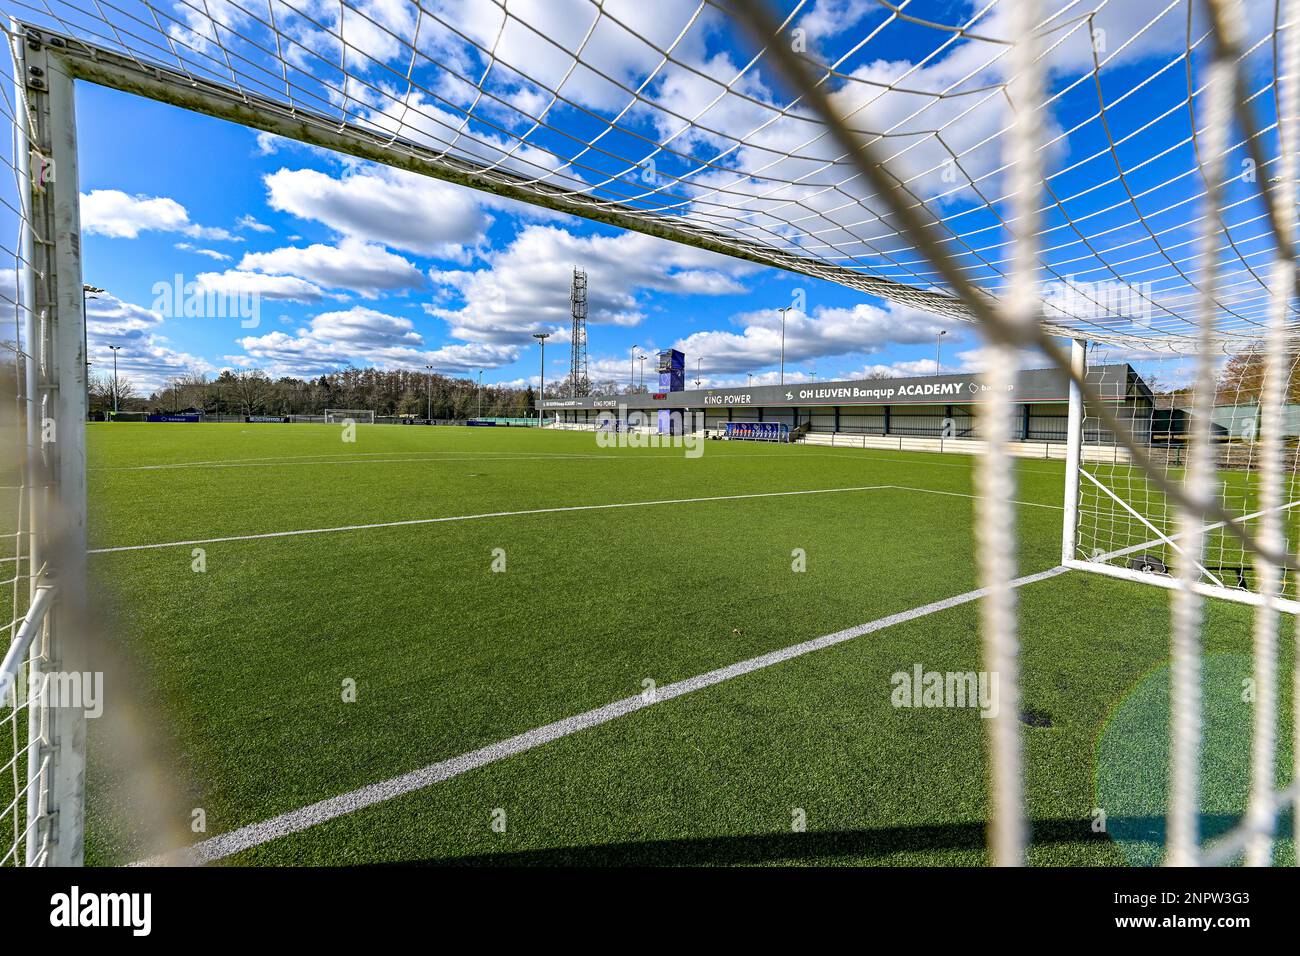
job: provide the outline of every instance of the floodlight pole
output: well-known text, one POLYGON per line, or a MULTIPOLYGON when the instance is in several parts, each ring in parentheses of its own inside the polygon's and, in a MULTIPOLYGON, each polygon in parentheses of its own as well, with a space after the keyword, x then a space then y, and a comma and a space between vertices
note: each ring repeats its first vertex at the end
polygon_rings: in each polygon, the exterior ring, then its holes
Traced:
POLYGON ((432 364, 424 366, 427 370, 426 381, 426 391, 427 395, 426 410, 426 420, 432 423, 431 406, 432 374, 435 367, 432 364))
POLYGON ((478 417, 482 419, 482 382, 483 370, 480 370, 478 374, 477 391, 478 417))
POLYGON ((941 370, 941 345, 943 336, 947 334, 947 330, 941 330, 936 337, 936 363, 935 374, 938 375, 941 370))
POLYGON ((117 345, 108 346, 113 353, 113 410, 115 414, 118 412, 118 386, 117 353, 123 346, 117 345))
POLYGON ((631 349, 630 375, 629 392, 634 394, 636 390, 636 362, 638 347, 634 345, 631 349))
MULTIPOLYGON (((1076 547, 1078 516, 1078 504, 1083 436, 1084 410, 1081 391, 1071 380, 1068 395, 1067 443, 1062 540, 1062 562, 1076 561, 1076 547)), ((1076 339, 1071 342, 1071 363, 1076 372, 1081 376, 1086 373, 1086 340, 1076 339)))
POLYGON ((545 374, 544 351, 546 339, 550 337, 551 333, 548 332, 544 333, 533 333, 533 337, 538 340, 540 348, 540 380, 541 384, 538 401, 538 410, 539 428, 544 426, 543 409, 542 401, 544 401, 545 393, 545 374))
POLYGON ((34 602, 41 588, 53 588, 53 599, 28 652, 28 684, 39 696, 28 697, 25 860, 28 865, 79 866, 84 860, 84 824, 86 701, 63 698, 71 682, 59 679, 62 674, 89 674, 86 598, 86 291, 82 280, 74 83, 59 47, 48 47, 40 33, 11 20, 17 114, 14 157, 22 222, 18 297, 25 324, 25 394, 27 413, 26 477, 30 490, 29 537, 30 594, 34 602))
POLYGON ((778 309, 781 317, 781 340, 780 363, 780 385, 784 384, 785 341, 785 331, 786 313, 794 308, 792 306, 778 309))
POLYGON ((641 363, 640 376, 640 388, 644 390, 644 363, 647 357, 644 353, 638 356, 641 363))
POLYGON ((87 415, 89 411, 89 367, 92 363, 88 358, 88 351, 87 336, 88 322, 86 314, 88 309, 88 299, 104 293, 105 289, 83 283, 83 301, 82 320, 83 352, 87 357, 86 363, 87 369, 86 381, 87 399, 87 415))
POLYGON ((697 357, 697 374, 695 382, 697 388, 701 385, 701 367, 703 355, 697 357))

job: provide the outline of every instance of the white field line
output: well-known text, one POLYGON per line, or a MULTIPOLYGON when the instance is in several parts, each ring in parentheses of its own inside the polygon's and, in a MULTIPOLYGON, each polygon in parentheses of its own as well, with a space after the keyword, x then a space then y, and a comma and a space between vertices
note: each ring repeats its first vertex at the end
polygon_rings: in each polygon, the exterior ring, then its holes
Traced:
MULTIPOLYGON (((324 453, 309 455, 255 457, 254 458, 168 462, 144 465, 90 466, 89 471, 149 471, 191 468, 256 467, 275 467, 282 464, 386 463, 406 461, 476 461, 550 460, 563 461, 611 460, 670 462, 682 460, 693 462, 722 462, 739 458, 760 458, 774 460, 780 451, 764 454, 742 453, 683 459, 677 450, 641 449, 630 454, 592 453, 476 451, 470 456, 463 450, 437 450, 429 451, 392 449, 384 452, 350 453, 324 453), (419 456, 378 459, 380 455, 395 456, 419 456), (645 451, 662 451, 658 454, 646 454, 645 451)), ((937 453, 905 451, 887 455, 859 454, 851 456, 855 461, 876 461, 896 464, 973 470, 970 462, 931 461, 917 456, 938 457, 937 453)), ((842 452, 852 452, 858 449, 845 448, 824 452, 800 451, 798 458, 823 457, 844 461, 849 458, 842 452)), ((1050 469, 1023 467, 1035 463, 1035 459, 1019 459, 1025 472, 1048 474, 1050 469)))
MULTIPOLYGON (((892 489, 946 496, 959 497, 971 499, 979 499, 978 495, 909 486, 891 485, 892 489)), ((1063 511, 1065 506, 1052 504, 1012 499, 1012 503, 1019 506, 1035 507, 1063 511)))
POLYGON ((668 505, 858 492, 888 489, 888 485, 850 487, 686 498, 555 507, 402 520, 397 521, 251 534, 137 545, 121 546, 92 549, 87 553, 99 554, 167 548, 332 533, 508 517, 660 506, 668 505))
MULTIPOLYGON (((507 517, 516 517, 543 514, 735 500, 882 490, 898 490, 974 499, 975 495, 900 485, 873 485, 852 487, 690 498, 558 507, 403 520, 386 522, 272 532, 92 549, 88 554, 102 554, 300 536, 507 517)), ((1061 506, 1017 500, 1018 505, 1061 510, 1061 506)), ((0 565, 16 562, 17 557, 0 558, 0 565)))
MULTIPOLYGON (((549 453, 531 454, 509 453, 466 454, 462 452, 412 452, 390 451, 381 453, 368 453, 403 457, 375 458, 361 455, 349 456, 295 456, 284 458, 275 457, 221 461, 200 461, 127 466, 102 466, 90 470, 109 471, 157 471, 196 468, 236 468, 327 465, 342 464, 365 464, 415 462, 450 462, 481 461, 485 463, 515 461, 553 461, 558 462, 621 461, 656 462, 700 461, 704 458, 686 459, 681 455, 673 453, 645 454, 567 454, 549 453)), ((744 455, 712 456, 708 461, 725 461, 740 458, 770 458, 770 455, 744 455)))
MULTIPOLYGON (((423 455, 465 455, 465 450, 390 449, 382 452, 342 452, 295 455, 280 455, 210 460, 190 460, 139 465, 108 465, 92 466, 87 470, 96 471, 139 470, 175 467, 182 467, 236 463, 271 463, 310 460, 346 458, 368 458, 386 455, 418 454, 423 455)), ((477 454, 484 456, 510 456, 524 454, 518 451, 478 451, 477 454)), ((528 452, 528 454, 540 456, 570 457, 570 453, 528 452)))
MULTIPOLYGON (((180 865, 209 863, 316 825, 434 785, 473 770, 663 702, 902 623, 979 600, 987 589, 977 589, 762 655, 657 688, 652 697, 635 695, 525 732, 494 744, 250 825, 202 841, 187 848, 139 862, 131 865, 180 865)), ((1010 582, 1016 588, 1058 576, 1067 570, 1060 566, 1010 582)))
MULTIPOLYGON (((485 462, 530 461, 551 461, 564 462, 576 460, 613 460, 631 456, 598 455, 572 456, 544 455, 517 455, 509 457, 483 457, 478 455, 450 457, 425 453, 412 453, 406 457, 372 458, 354 457, 323 460, 279 460, 166 464, 121 467, 112 469, 116 471, 157 471, 196 468, 208 469, 229 468, 276 468, 294 466, 310 466, 397 463, 409 462, 430 463, 476 461, 485 462)), ((653 456, 657 458, 668 458, 671 456, 653 456)), ((391 452, 385 454, 403 454, 391 452)))

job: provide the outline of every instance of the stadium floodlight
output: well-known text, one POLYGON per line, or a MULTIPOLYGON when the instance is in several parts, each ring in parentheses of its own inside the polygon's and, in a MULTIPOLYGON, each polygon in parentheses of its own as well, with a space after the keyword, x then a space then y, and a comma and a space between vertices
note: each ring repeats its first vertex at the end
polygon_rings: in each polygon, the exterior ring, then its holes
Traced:
POLYGON ((784 385, 785 344, 785 334, 786 314, 795 307, 789 306, 778 309, 780 316, 781 327, 780 344, 780 361, 779 384, 784 385))
POLYGON ((544 355, 545 341, 553 334, 549 332, 539 332, 533 333, 533 337, 539 342, 540 350, 540 386, 538 412, 538 422, 539 428, 543 423, 543 415, 541 402, 545 397, 545 366, 544 355))
MULTIPOLYGON (((699 66, 593 3, 590 36, 616 30, 628 47, 625 62, 657 65, 623 89, 628 107, 603 120, 539 64, 508 62, 431 7, 394 0, 394 5, 347 6, 348 18, 384 37, 383 44, 340 43, 338 27, 301 16, 288 25, 241 9, 208 15, 144 2, 144 17, 115 5, 50 0, 18 6, 32 21, 9 24, 10 52, 15 64, 5 102, 15 145, 8 161, 18 224, 14 305, 22 354, 30 355, 22 440, 33 469, 19 491, 37 504, 26 514, 33 572, 27 602, 15 607, 9 633, 36 640, 25 666, 38 677, 54 662, 81 672, 76 625, 85 611, 84 311, 74 309, 82 271, 73 82, 89 81, 384 164, 804 275, 973 325, 988 341, 978 424, 986 453, 977 461, 977 564, 984 668, 1000 675, 1001 711, 988 722, 991 856, 999 865, 1024 863, 1027 832, 1018 706, 1018 646, 1010 392, 1024 350, 1035 348, 1058 370, 1069 391, 1062 566, 1147 582, 1172 590, 1172 755, 1167 857, 1174 863, 1269 861, 1278 817, 1294 804, 1295 790, 1276 794, 1277 681, 1259 680, 1254 711, 1251 799, 1245 824, 1206 846, 1197 829, 1202 598, 1214 595, 1255 605, 1255 664, 1261 674, 1275 674, 1280 613, 1295 611, 1299 562, 1282 532, 1300 504, 1289 401, 1296 362, 1294 210, 1300 113, 1300 1, 1281 0, 1277 17, 1242 17, 1242 4, 1209 0, 1188 37, 1188 1, 1143 7, 1124 28, 1129 40, 1109 53, 1098 32, 1118 4, 1081 0, 1064 17, 1034 0, 985 4, 952 22, 886 17, 844 57, 851 62, 820 63, 756 0, 708 6, 736 35, 755 38, 743 63, 699 112, 655 98, 666 71, 697 72, 699 66), (1132 353, 1187 356, 1185 387, 1143 395, 1135 380, 1123 387, 1147 404, 1139 416, 1087 372, 1086 343, 1132 353), (932 70, 867 80, 855 71, 884 53, 899 29, 932 40, 936 63, 955 49, 966 79, 932 70), (1129 294, 1128 308, 1113 308, 1105 291, 1073 282, 1072 275, 1106 275, 1129 294), (1064 98, 1082 88, 1110 91, 1078 119, 1064 98), (778 77, 790 88, 769 98, 746 92, 761 74, 778 77), (40 409, 58 424, 59 442, 41 443, 40 409), (1220 361, 1236 362, 1239 383, 1225 390, 1220 361), (412 22, 398 32, 385 18, 395 4, 412 22), (1150 37, 1187 38, 1139 56, 1150 37), (715 143, 724 163, 682 144, 715 143), (399 68, 407 91, 376 78, 399 68), (1047 295, 1040 282, 1064 283, 1065 295, 1047 295), (463 63, 503 64, 468 76, 463 63), (541 96, 518 97, 521 75, 541 96), (647 155, 655 159, 654 184, 644 181, 647 155), (430 96, 430 90, 467 90, 470 96, 430 96)), ((31 703, 28 740, 13 749, 19 792, 0 813, 16 834, 3 859, 33 863, 80 863, 85 733, 71 709, 31 703)), ((501 4, 502 34, 534 29, 539 43, 550 43, 527 6, 501 4)), ((564 51, 564 58, 620 85, 589 53, 564 51)))
POLYGON ((426 420, 432 421, 431 407, 432 393, 432 377, 435 366, 428 364, 425 367, 427 371, 426 380, 426 420))
POLYGON ((118 396, 119 392, 118 379, 117 354, 121 349, 122 345, 108 345, 113 354, 113 410, 115 414, 119 411, 118 404, 118 396))
POLYGON ((941 330, 937 333, 936 340, 936 351, 935 374, 940 374, 941 370, 941 350, 942 338, 947 334, 947 330, 941 330))

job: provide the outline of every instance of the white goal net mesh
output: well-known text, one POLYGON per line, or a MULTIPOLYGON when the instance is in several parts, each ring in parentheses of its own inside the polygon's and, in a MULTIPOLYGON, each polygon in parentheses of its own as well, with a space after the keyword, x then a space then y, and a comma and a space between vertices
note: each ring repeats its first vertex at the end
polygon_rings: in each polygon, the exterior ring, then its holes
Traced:
MULTIPOLYGON (((1172 579, 1185 564, 1195 568, 1198 582, 1219 590, 1236 591, 1243 600, 1259 594, 1253 553, 1220 522, 1206 522, 1201 558, 1194 558, 1181 541, 1177 506, 1143 468, 1134 466, 1111 432, 1090 409, 1084 415, 1083 442, 1090 453, 1082 458, 1076 556, 1081 561, 1172 579)), ((1286 396, 1274 428, 1280 449, 1281 483, 1279 499, 1265 504, 1263 467, 1270 452, 1264 438, 1264 368, 1267 356, 1258 351, 1244 351, 1218 359, 1211 387, 1210 440, 1217 502, 1236 517, 1239 525, 1258 537, 1263 531, 1266 514, 1277 516, 1293 541, 1300 514, 1300 484, 1297 473, 1300 433, 1300 376, 1295 353, 1285 358, 1286 396)), ((1144 363, 1142 376, 1132 375, 1126 386, 1108 381, 1098 389, 1116 407, 1125 402, 1123 417, 1161 477, 1178 486, 1185 482, 1198 395, 1185 358, 1174 357, 1144 363)), ((1291 600, 1298 597, 1295 573, 1284 569, 1280 595, 1291 600)), ((1104 362, 1106 348, 1093 352, 1104 362)))
MULTIPOLYGON (((990 857, 1002 865, 1024 862, 1027 839, 1016 693, 1018 661, 1009 379, 1022 353, 1033 348, 1078 380, 1093 433, 1103 433, 1118 455, 1081 478, 1078 547, 1085 562, 1133 546, 1155 524, 1150 554, 1172 582, 1173 754, 1168 859, 1175 863, 1270 860, 1275 821, 1295 792, 1275 793, 1278 598, 1296 565, 1282 517, 1293 498, 1294 460, 1284 407, 1296 329, 1294 257, 1297 3, 1167 0, 994 0, 969 6, 881 1, 848 32, 817 32, 812 2, 717 1, 497 3, 490 0, 172 0, 0 0, 15 46, 55 54, 72 75, 375 161, 836 282, 871 295, 975 323, 989 342, 979 429, 988 446, 977 479, 984 663, 1008 689, 999 717, 991 720, 990 857), (1201 591, 1209 565, 1249 568, 1248 589, 1259 598, 1255 656, 1266 690, 1257 711, 1252 804, 1246 824, 1207 850, 1197 829, 1201 591), (1186 356, 1186 438, 1164 447, 1073 367, 1060 337, 1106 344, 1117 361, 1186 356), (1222 364, 1244 354, 1260 361, 1259 425, 1241 474, 1230 461, 1245 446, 1218 440, 1214 423, 1222 364), (736 44, 723 57, 711 39, 722 32, 736 44), (893 56, 900 47, 923 52, 906 63, 893 56), (1139 516, 1117 506, 1101 484, 1129 503, 1139 516)), ((20 135, 29 127, 24 103, 40 89, 27 74, 3 96, 20 135)), ((8 236, 20 231, 25 208, 17 197, 4 203, 8 236)), ((29 305, 16 293, 7 296, 22 323, 29 305)), ((18 198, 31 191, 27 174, 14 176, 18 198)), ((12 246, 16 274, 30 266, 12 246)))
POLYGON ((375 420, 375 412, 371 410, 351 409, 324 409, 324 423, 331 424, 340 424, 350 421, 357 424, 373 424, 375 420))

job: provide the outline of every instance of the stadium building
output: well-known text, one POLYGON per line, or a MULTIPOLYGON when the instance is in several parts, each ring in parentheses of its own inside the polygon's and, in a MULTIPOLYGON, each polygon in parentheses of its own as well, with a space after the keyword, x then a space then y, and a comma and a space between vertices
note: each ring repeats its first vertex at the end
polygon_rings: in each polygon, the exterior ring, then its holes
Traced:
MULTIPOLYGON (((703 426, 710 434, 725 433, 737 423, 777 423, 778 434, 812 442, 919 450, 978 451, 980 447, 976 413, 984 387, 974 373, 935 376, 792 383, 775 385, 543 399, 536 406, 548 423, 560 428, 647 427, 660 431, 703 426)), ((1022 370, 1013 387, 1020 454, 1063 457, 1067 434, 1069 390, 1065 378, 1055 369, 1022 370)), ((1154 394, 1137 372, 1126 363, 1090 367, 1088 374, 1106 397, 1113 397, 1118 413, 1149 441, 1154 394)), ((1085 444, 1113 446, 1113 436, 1095 427, 1095 419, 1088 419, 1084 437, 1085 444)))

